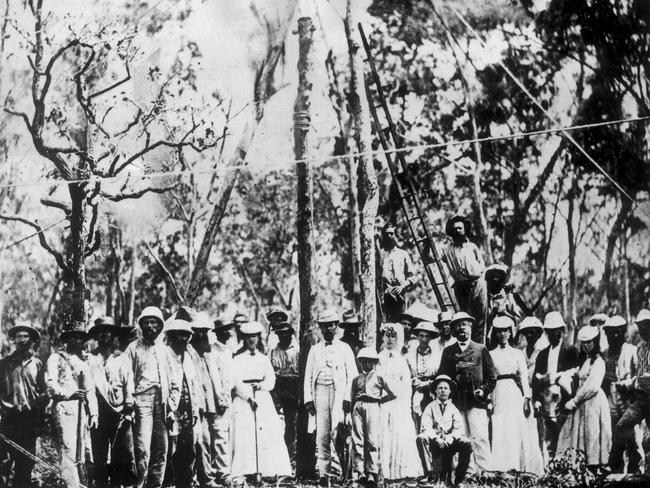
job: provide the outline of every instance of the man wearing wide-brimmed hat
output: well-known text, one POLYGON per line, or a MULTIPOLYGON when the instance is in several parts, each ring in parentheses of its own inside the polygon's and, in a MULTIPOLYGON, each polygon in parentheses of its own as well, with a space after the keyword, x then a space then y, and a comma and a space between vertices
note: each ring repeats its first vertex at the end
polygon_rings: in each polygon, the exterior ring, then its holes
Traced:
MULTIPOLYGON (((33 455, 35 451, 37 435, 37 428, 40 424, 47 401, 43 376, 44 370, 42 362, 34 355, 33 348, 40 340, 40 333, 26 321, 17 321, 7 334, 15 347, 14 352, 0 360, 0 431, 8 438, 33 455)), ((31 474, 34 464, 32 459, 7 448, 6 443, 0 443, 0 452, 3 457, 8 454, 14 463, 13 486, 31 486, 31 474)))
MULTIPOLYGON (((290 322, 288 313, 280 307, 273 307, 265 315, 269 325, 267 340, 266 342, 268 351, 270 351, 276 347, 278 343, 278 337, 276 333, 276 328, 281 324, 290 322)), ((299 348, 299 342, 294 334, 292 337, 291 342, 296 348, 299 348)))
MULTIPOLYGON (((633 437, 635 427, 645 420, 646 425, 650 425, 650 310, 642 309, 638 314, 635 320, 641 340, 637 347, 637 354, 638 368, 635 374, 628 379, 617 382, 619 389, 623 392, 633 393, 632 399, 616 425, 614 435, 627 439, 633 437)), ((645 453, 645 465, 650 466, 650 443, 644 435, 642 446, 645 453)))
POLYGON ((442 351, 434 351, 430 345, 433 337, 438 336, 438 330, 432 322, 422 321, 417 324, 413 331, 418 341, 418 346, 408 350, 406 357, 411 373, 411 382, 413 390, 412 403, 412 413, 416 426, 416 431, 419 427, 420 417, 427 404, 431 401, 430 392, 430 385, 438 370, 440 363, 442 351))
MULTIPOLYGON (((549 342, 549 346, 541 351, 538 355, 532 380, 532 389, 534 406, 536 411, 540 411, 545 398, 549 398, 548 392, 550 387, 557 384, 560 377, 559 373, 579 366, 578 352, 575 347, 567 344, 563 337, 566 329, 566 325, 560 313, 556 311, 552 311, 546 314, 543 326, 549 342)), ((545 432, 545 439, 550 457, 554 456, 561 425, 566 416, 563 412, 564 405, 568 399, 568 395, 563 395, 558 406, 558 415, 544 416, 545 432)))
POLYGON ((317 459, 316 468, 319 474, 321 483, 326 483, 330 475, 331 463, 331 449, 332 433, 343 420, 344 412, 350 412, 350 390, 352 381, 357 375, 357 368, 354 356, 350 347, 334 337, 339 323, 339 316, 334 310, 328 309, 320 313, 317 319, 324 340, 311 347, 308 355, 305 372, 304 389, 304 400, 307 411, 316 418, 316 441, 317 459))
POLYGON ((424 471, 427 475, 429 482, 451 483, 452 458, 456 452, 459 456, 454 481, 457 487, 463 480, 468 468, 472 452, 472 444, 465 434, 465 426, 462 415, 456 406, 452 403, 451 398, 455 393, 457 388, 456 382, 447 375, 439 375, 432 381, 430 386, 435 398, 425 409, 422 415, 421 427, 417 439, 418 450, 424 471))
POLYGON ((215 469, 215 480, 226 484, 230 484, 230 473, 231 443, 230 439, 231 423, 231 395, 235 382, 235 374, 233 358, 233 351, 231 347, 233 340, 233 324, 218 317, 213 323, 213 331, 217 339, 213 346, 212 355, 218 367, 226 407, 224 411, 216 415, 211 426, 213 451, 214 455, 213 462, 215 469))
POLYGON ((339 327, 343 330, 343 334, 340 339, 344 343, 348 345, 352 350, 355 357, 362 348, 365 347, 364 342, 359 338, 360 330, 363 322, 361 317, 352 308, 343 313, 342 320, 339 324, 339 327))
POLYGON ((609 348, 601 353, 606 366, 605 378, 602 387, 608 397, 612 427, 612 444, 608 464, 613 473, 622 473, 624 466, 624 453, 627 452, 628 463, 627 468, 627 473, 634 473, 638 471, 641 458, 634 436, 626 439, 620 436, 620 432, 616 431, 615 427, 625 411, 630 399, 629 395, 623 395, 616 387, 617 382, 629 380, 638 371, 637 354, 637 347, 625 341, 627 330, 627 321, 619 314, 608 318, 603 325, 602 329, 607 337, 609 348))
POLYGON ((404 311, 406 302, 405 298, 405 294, 409 291, 414 288, 418 280, 416 274, 414 265, 408 252, 398 246, 397 241, 396 226, 388 222, 382 229, 382 247, 385 252, 382 261, 382 278, 384 289, 384 294, 383 309, 387 321, 396 321, 400 313, 404 311))
POLYGON ((276 407, 283 412, 285 424, 285 440, 291 460, 295 460, 296 434, 296 427, 299 403, 298 358, 298 348, 293 344, 294 328, 287 322, 282 322, 274 326, 279 342, 269 353, 269 359, 275 372, 276 378, 275 387, 271 393, 276 407))
POLYGON ((476 319, 472 339, 477 342, 483 342, 483 330, 485 319, 487 315, 487 298, 484 274, 485 268, 485 262, 477 245, 470 241, 469 236, 471 232, 471 222, 465 217, 458 214, 449 219, 446 225, 446 233, 453 241, 441 251, 441 258, 446 264, 453 281, 453 288, 456 301, 460 310, 468 313, 476 319))
POLYGON ((498 316, 505 315, 509 316, 517 324, 524 316, 528 310, 522 299, 509 282, 509 267, 503 264, 492 264, 485 269, 485 278, 487 294, 487 308, 488 314, 486 318, 486 329, 489 338, 490 334, 492 321, 498 316))
POLYGON ((205 398, 203 387, 188 348, 193 332, 190 322, 180 319, 173 319, 165 326, 165 332, 168 345, 168 354, 171 371, 178 372, 180 388, 180 395, 176 414, 170 427, 171 447, 171 461, 175 488, 189 488, 193 487, 194 466, 196 459, 196 445, 199 439, 199 421, 204 412, 205 398))
POLYGON ((207 333, 213 329, 213 322, 205 312, 199 312, 190 323, 193 333, 188 349, 188 353, 192 360, 198 377, 198 381, 202 387, 204 398, 204 415, 197 421, 197 429, 199 433, 197 444, 196 468, 197 479, 201 488, 208 488, 216 485, 216 473, 213 466, 212 441, 216 417, 223 414, 229 406, 229 401, 230 391, 225 392, 217 359, 213 353, 213 346, 207 333))
POLYGON ((491 457, 488 426, 489 422, 487 410, 489 402, 489 397, 496 385, 496 371, 490 355, 486 347, 469 339, 476 321, 472 316, 464 312, 458 312, 453 317, 451 323, 452 331, 458 342, 443 351, 440 367, 438 372, 449 376, 457 382, 457 405, 463 417, 472 445, 476 466, 479 472, 491 469, 491 457))
POLYGON ((80 469, 84 470, 86 463, 92 460, 90 440, 90 430, 97 427, 98 410, 95 389, 85 356, 84 349, 88 336, 84 322, 75 321, 62 331, 60 339, 64 346, 62 350, 55 352, 48 358, 45 378, 48 392, 54 402, 53 409, 56 437, 55 441, 58 449, 62 478, 68 488, 76 488, 80 486, 80 469))
POLYGON ((130 384, 130 394, 134 399, 134 410, 135 416, 134 435, 138 482, 138 488, 161 488, 167 460, 168 446, 167 424, 174 421, 180 398, 180 383, 179 370, 171 371, 168 348, 165 344, 156 341, 163 328, 164 321, 162 313, 157 307, 150 306, 143 309, 138 320, 138 325, 142 334, 142 338, 129 344, 124 353, 125 359, 128 363, 133 380, 130 384))
POLYGON ((116 326, 113 317, 98 317, 89 331, 89 336, 97 342, 97 349, 88 358, 88 365, 95 387, 98 404, 98 427, 91 432, 95 470, 95 483, 98 488, 108 487, 109 483, 118 484, 132 484, 135 480, 135 462, 131 430, 129 421, 123 422, 123 411, 127 403, 127 415, 132 408, 133 399, 125 396, 128 380, 128 372, 125 361, 119 359, 123 351, 115 347, 115 340, 118 335, 130 333, 132 328, 116 326), (109 466, 109 451, 111 461, 109 466))

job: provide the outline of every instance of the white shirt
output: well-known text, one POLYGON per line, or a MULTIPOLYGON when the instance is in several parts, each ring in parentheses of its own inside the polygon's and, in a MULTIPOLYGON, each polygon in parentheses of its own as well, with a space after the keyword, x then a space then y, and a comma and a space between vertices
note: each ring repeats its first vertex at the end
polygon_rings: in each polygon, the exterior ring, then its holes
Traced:
POLYGON ((550 347, 549 352, 547 366, 547 373, 558 373, 558 361, 560 349, 561 349, 562 341, 561 339, 556 347, 550 347))
POLYGON ((458 344, 461 350, 462 351, 464 352, 467 348, 469 344, 469 340, 463 343, 459 341, 458 344))

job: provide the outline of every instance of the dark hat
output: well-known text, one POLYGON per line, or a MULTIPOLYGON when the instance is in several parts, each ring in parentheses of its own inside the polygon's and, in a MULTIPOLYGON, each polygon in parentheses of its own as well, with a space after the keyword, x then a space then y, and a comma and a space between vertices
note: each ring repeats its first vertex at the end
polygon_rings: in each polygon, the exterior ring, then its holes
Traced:
POLYGON ((88 331, 88 335, 92 336, 96 334, 104 331, 108 331, 114 334, 116 334, 118 331, 113 318, 109 316, 106 316, 98 318, 94 321, 94 326, 88 331))
POLYGON ((430 388, 432 392, 436 389, 438 384, 443 381, 448 383, 453 394, 455 393, 457 386, 456 382, 447 375, 442 374, 437 376, 432 382, 430 388))
POLYGON ((465 234, 468 235, 471 233, 471 223, 467 217, 457 214, 450 218, 447 222, 445 228, 445 232, 448 236, 452 236, 453 232, 453 227, 456 222, 463 222, 465 226, 465 234))
POLYGON ((271 317, 276 315, 279 316, 281 321, 284 322, 288 320, 288 315, 285 311, 278 307, 273 307, 266 313, 266 317, 270 322, 271 317))
POLYGON ((342 320, 339 324, 339 327, 345 328, 348 327, 356 327, 360 326, 363 322, 361 317, 353 309, 349 309, 343 313, 342 320))
POLYGON ((213 321, 214 326, 213 330, 216 332, 218 330, 225 328, 232 328, 234 327, 234 323, 226 321, 221 318, 218 318, 213 321))
POLYGON ((26 321, 20 320, 21 321, 16 321, 14 326, 8 331, 9 338, 13 340, 16 333, 21 332, 28 332, 33 342, 39 342, 40 338, 40 334, 30 323, 26 321))
POLYGON ((75 336, 80 337, 87 340, 89 337, 86 331, 86 326, 84 322, 80 321, 73 321, 69 326, 62 330, 60 337, 61 341, 64 342, 68 339, 75 336))
POLYGON ((286 322, 281 322, 281 323, 277 325, 274 329, 275 333, 278 334, 286 332, 290 332, 292 335, 294 332, 294 330, 290 323, 286 322))
POLYGON ((194 308, 183 305, 181 305, 177 310, 173 318, 185 321, 190 323, 194 322, 197 316, 198 312, 194 308))

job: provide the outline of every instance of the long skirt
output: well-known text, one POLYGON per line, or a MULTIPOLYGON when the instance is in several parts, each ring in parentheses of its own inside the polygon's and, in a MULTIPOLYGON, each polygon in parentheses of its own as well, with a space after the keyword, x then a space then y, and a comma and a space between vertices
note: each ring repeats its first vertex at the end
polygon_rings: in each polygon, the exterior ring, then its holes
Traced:
POLYGON ((272 399, 268 391, 256 391, 257 410, 254 414, 248 402, 239 397, 234 398, 232 406, 231 456, 232 454, 231 474, 232 478, 240 478, 246 475, 253 475, 258 472, 264 477, 283 476, 292 476, 291 467, 287 449, 284 440, 284 429, 275 409, 272 399), (257 440, 255 434, 255 427, 257 427, 257 440))
POLYGON ((514 379, 498 380, 493 394, 494 410, 492 421, 492 455, 493 469, 500 471, 506 471, 513 470, 538 474, 543 472, 542 458, 538 440, 536 423, 533 414, 526 418, 523 411, 524 398, 514 379))
POLYGON ((582 451, 585 455, 585 461, 587 465, 606 465, 608 461, 612 437, 610 412, 607 397, 603 391, 599 390, 596 395, 582 403, 568 416, 563 425, 560 432, 557 447, 557 454, 561 455, 569 449, 576 449, 582 451))
POLYGON ((394 400, 381 405, 381 419, 380 460, 384 479, 395 480, 418 477, 422 475, 422 469, 417 448, 415 428, 410 414, 410 407, 408 403, 394 400))

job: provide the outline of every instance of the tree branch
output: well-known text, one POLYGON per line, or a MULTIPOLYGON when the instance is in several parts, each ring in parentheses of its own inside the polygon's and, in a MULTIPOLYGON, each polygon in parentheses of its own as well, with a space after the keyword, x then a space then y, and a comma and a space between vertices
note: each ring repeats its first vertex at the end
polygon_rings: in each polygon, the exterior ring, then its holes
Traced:
POLYGON ((179 185, 179 181, 173 184, 174 185, 163 187, 150 187, 130 193, 126 193, 114 195, 109 194, 105 192, 100 192, 101 196, 109 200, 116 202, 121 201, 127 199, 136 199, 142 196, 147 193, 152 193, 161 194, 174 189, 179 185))
POLYGON ((38 234, 39 240, 42 247, 55 258, 57 264, 62 271, 67 271, 68 268, 61 253, 53 249, 47 241, 44 235, 44 231, 39 224, 17 215, 0 214, 0 219, 8 221, 15 221, 20 222, 33 228, 38 234))
POLYGON ((39 201, 42 205, 54 208, 57 208, 61 210, 68 216, 72 210, 65 202, 44 197, 39 201))
POLYGON ((146 241, 143 241, 143 243, 152 257, 161 268, 173 290, 176 296, 177 302, 182 305, 185 301, 185 300, 178 288, 176 282, 171 273, 146 241))

